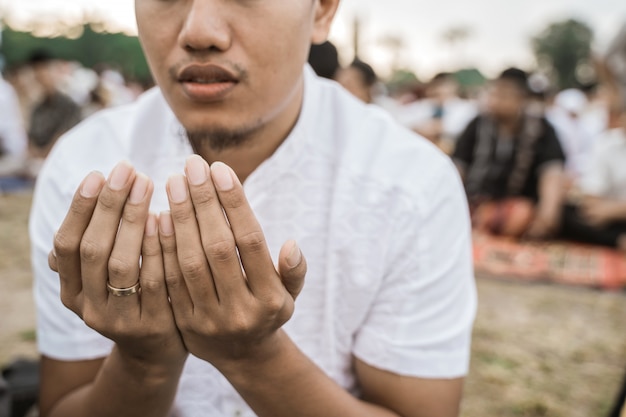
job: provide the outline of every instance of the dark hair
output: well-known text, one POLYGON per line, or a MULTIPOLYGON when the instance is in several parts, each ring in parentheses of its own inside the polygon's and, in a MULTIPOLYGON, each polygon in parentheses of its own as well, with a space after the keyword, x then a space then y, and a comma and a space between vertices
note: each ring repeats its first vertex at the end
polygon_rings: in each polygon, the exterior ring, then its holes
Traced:
POLYGON ((37 49, 32 51, 28 58, 27 63, 34 66, 39 65, 46 64, 54 60, 53 56, 47 50, 43 49, 37 49))
POLYGON ((377 82, 378 78, 375 72, 371 66, 357 58, 350 64, 350 67, 355 69, 361 73, 366 86, 371 87, 377 82))
POLYGON ((503 71, 495 81, 505 81, 509 82, 513 84, 520 89, 523 93, 528 94, 530 93, 530 90, 528 82, 528 74, 524 71, 518 68, 511 67, 503 71))
POLYGON ((340 65, 339 62, 338 53, 336 47, 331 42, 327 41, 322 44, 316 45, 312 45, 309 54, 308 62, 316 73, 319 76, 324 78, 333 79, 340 65))
POLYGON ((452 73, 446 72, 442 72, 437 74, 431 79, 430 83, 434 83, 448 81, 448 80, 452 81, 456 81, 456 79, 452 73))

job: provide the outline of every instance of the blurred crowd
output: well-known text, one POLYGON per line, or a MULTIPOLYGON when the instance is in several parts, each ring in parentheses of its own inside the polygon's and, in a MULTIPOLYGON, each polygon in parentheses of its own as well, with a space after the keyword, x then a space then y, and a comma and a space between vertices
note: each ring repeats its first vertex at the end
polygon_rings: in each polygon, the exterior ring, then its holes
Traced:
POLYGON ((26 62, 6 69, 0 77, 0 156, 0 194, 30 188, 34 181, 43 162, 58 138, 85 118, 99 110, 133 101, 145 89, 139 84, 126 80, 120 72, 107 66, 92 69, 84 67, 77 63, 56 59, 44 50, 33 51, 26 62))
POLYGON ((509 68, 479 89, 463 90, 454 73, 440 73, 424 84, 389 93, 379 81, 371 66, 356 58, 348 67, 341 67, 337 51, 331 43, 314 47, 309 60, 318 75, 335 80, 360 100, 384 108, 400 123, 431 141, 451 157, 459 172, 466 189, 474 230, 479 233, 534 240, 563 239, 605 246, 626 251, 626 87, 625 79, 626 57, 626 45, 617 48, 605 64, 599 62, 596 81, 582 87, 558 91, 552 88, 549 78, 540 74, 529 74, 518 68, 509 68))
MULTIPOLYGON (((463 89, 454 73, 439 73, 426 83, 388 91, 371 66, 357 58, 349 66, 342 66, 336 49, 330 42, 312 47, 309 62, 318 75, 336 81, 363 102, 382 107, 401 124, 431 141, 451 157, 458 169, 465 186, 475 229, 486 233, 532 239, 564 238, 626 250, 626 163, 626 106, 626 90, 619 68, 626 59, 613 59, 613 71, 607 68, 596 82, 583 88, 554 91, 546 77, 510 67, 480 88, 463 89)), ((42 163, 57 139, 84 118, 102 109, 131 102, 145 90, 143 86, 125 79, 121 73, 110 67, 84 68, 80 64, 55 59, 43 51, 35 51, 25 64, 6 69, 0 81, 0 193, 31 187, 42 163)))

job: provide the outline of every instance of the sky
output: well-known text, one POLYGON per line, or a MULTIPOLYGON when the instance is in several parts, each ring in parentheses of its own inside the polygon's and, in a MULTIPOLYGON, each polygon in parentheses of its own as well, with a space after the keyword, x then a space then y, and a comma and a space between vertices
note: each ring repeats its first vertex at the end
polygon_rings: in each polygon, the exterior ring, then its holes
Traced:
MULTIPOLYGON (((384 74, 394 59, 380 40, 389 36, 402 38, 404 45, 397 57, 397 64, 414 70, 424 79, 440 71, 449 71, 469 66, 478 67, 488 75, 495 75, 499 70, 512 65, 528 67, 533 65, 532 52, 529 39, 542 31, 549 23, 570 18, 577 18, 589 24, 597 34, 595 48, 600 54, 626 21, 626 0, 439 0, 343 0, 331 34, 331 39, 339 48, 345 62, 352 60, 352 23, 357 15, 361 23, 361 58, 373 64, 376 69, 384 74), (453 27, 465 27, 471 32, 467 41, 453 49, 443 39, 443 33, 453 27)), ((98 14, 117 28, 135 32, 133 0, 0 0, 0 13, 8 13, 14 21, 24 22, 34 18, 43 20, 59 16, 69 21, 79 20, 85 13, 98 14)))

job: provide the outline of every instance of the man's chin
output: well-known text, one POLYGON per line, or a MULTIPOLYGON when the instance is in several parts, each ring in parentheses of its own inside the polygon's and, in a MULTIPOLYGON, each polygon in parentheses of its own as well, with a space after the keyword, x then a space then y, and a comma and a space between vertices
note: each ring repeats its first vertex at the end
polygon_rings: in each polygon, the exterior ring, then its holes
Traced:
POLYGON ((201 127, 203 128, 186 129, 186 136, 195 149, 208 149, 219 152, 230 149, 240 147, 250 140, 258 128, 232 127, 201 127))

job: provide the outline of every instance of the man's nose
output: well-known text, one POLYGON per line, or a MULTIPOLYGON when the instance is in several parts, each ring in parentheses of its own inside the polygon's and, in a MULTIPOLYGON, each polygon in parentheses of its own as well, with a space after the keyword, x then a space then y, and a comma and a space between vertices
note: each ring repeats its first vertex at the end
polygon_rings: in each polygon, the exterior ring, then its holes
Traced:
POLYGON ((188 2, 189 5, 183 26, 179 35, 179 43, 182 48, 191 51, 225 51, 230 47, 232 39, 231 29, 226 18, 228 6, 226 2, 218 0, 192 0, 188 2))

